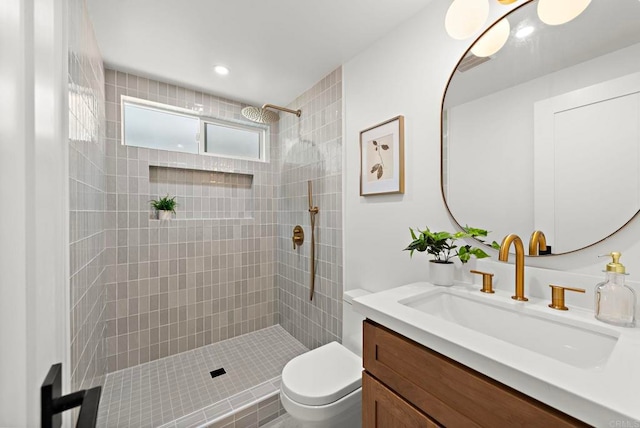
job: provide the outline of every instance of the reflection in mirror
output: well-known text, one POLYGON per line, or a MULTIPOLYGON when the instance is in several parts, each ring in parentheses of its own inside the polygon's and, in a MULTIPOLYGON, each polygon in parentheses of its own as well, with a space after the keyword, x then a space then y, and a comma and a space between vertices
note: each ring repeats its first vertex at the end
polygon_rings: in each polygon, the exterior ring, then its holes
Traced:
POLYGON ((442 144, 442 192, 451 214, 459 225, 480 224, 492 232, 488 239, 498 241, 511 232, 527 238, 536 230, 543 231, 553 254, 567 253, 594 244, 618 230, 637 214, 640 207, 640 44, 640 0, 593 0, 584 13, 566 24, 551 26, 542 23, 536 13, 537 1, 527 2, 507 16, 512 28, 509 39, 503 48, 489 58, 477 58, 469 51, 452 75, 443 103, 442 144))

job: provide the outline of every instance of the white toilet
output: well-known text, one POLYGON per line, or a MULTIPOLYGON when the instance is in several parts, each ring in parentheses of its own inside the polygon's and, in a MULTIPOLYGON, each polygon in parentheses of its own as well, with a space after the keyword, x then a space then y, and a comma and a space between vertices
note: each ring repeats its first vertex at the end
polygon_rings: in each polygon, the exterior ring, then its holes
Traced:
POLYGON ((294 358, 285 365, 282 372, 280 397, 285 410, 305 428, 317 427, 348 428, 361 428, 361 392, 362 366, 362 322, 364 318, 352 309, 352 299, 370 293, 365 290, 355 289, 344 292, 343 300, 343 326, 342 345, 337 342, 332 342, 294 358))

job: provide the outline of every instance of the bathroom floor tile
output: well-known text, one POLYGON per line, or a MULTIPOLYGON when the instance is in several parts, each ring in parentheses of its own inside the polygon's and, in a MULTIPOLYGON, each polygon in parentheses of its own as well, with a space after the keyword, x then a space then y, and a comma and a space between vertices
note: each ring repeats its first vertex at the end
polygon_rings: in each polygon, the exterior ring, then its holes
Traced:
POLYGON ((285 414, 270 422, 268 424, 262 425, 262 428, 301 428, 300 424, 296 421, 292 419, 290 415, 285 413, 285 414))
POLYGON ((103 389, 97 427, 120 427, 159 426, 236 395, 239 400, 244 397, 241 393, 278 376, 287 362, 308 349, 278 325, 144 364, 108 374, 103 389), (211 379, 210 372, 220 368, 225 368, 226 374, 211 379))

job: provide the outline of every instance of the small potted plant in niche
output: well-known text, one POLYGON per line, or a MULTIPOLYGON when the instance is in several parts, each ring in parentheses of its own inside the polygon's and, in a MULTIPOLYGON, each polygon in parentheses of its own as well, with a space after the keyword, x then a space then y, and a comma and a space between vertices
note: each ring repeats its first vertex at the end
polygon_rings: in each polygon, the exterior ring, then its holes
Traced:
POLYGON ((176 197, 171 197, 167 194, 168 195, 159 199, 155 199, 150 201, 151 206, 157 211, 159 220, 170 220, 172 217, 172 213, 175 214, 175 208, 178 204, 175 200, 176 197))
MULTIPOLYGON (((455 244, 458 239, 469 238, 475 238, 481 241, 478 237, 486 237, 488 233, 486 230, 465 226, 462 231, 452 233, 444 231, 440 232, 432 232, 428 227, 424 230, 416 229, 416 231, 410 228, 411 236, 413 240, 404 250, 410 251, 411 257, 414 251, 425 252, 434 256, 430 266, 431 280, 435 285, 453 285, 454 265, 451 259, 458 257, 463 264, 469 261, 472 255, 479 259, 489 257, 489 255, 481 249, 468 244, 459 246, 455 244)), ((495 241, 490 245, 494 248, 499 248, 499 245, 495 241)))

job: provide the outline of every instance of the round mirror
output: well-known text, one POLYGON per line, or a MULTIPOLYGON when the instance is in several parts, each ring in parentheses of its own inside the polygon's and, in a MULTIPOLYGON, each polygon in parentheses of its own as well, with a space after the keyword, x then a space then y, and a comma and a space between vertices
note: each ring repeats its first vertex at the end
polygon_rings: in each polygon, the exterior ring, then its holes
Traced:
POLYGON ((490 230, 489 241, 500 242, 507 234, 516 233, 526 242, 535 231, 542 231, 553 255, 570 252, 592 245, 619 230, 638 213, 640 203, 640 0, 592 0, 584 12, 572 20, 561 25, 544 24, 538 15, 538 1, 527 2, 503 18, 509 21, 510 35, 502 48, 487 57, 474 56, 474 45, 459 62, 450 79, 443 102, 442 115, 442 193, 449 211, 457 223, 490 230))

